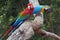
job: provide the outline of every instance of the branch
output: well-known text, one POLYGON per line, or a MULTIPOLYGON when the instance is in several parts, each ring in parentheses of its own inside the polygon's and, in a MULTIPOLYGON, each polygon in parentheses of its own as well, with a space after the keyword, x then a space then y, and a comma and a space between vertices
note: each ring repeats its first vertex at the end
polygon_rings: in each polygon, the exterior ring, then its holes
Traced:
POLYGON ((35 32, 36 32, 41 35, 45 37, 51 37, 55 39, 56 40, 60 40, 60 37, 57 35, 53 33, 49 32, 46 31, 41 28, 42 24, 43 26, 43 20, 42 22, 43 19, 39 16, 37 16, 34 20, 34 22, 33 20, 31 24, 35 32))
POLYGON ((51 37, 55 39, 56 40, 60 40, 60 37, 57 35, 53 33, 45 31, 46 30, 40 29, 36 32, 38 33, 45 37, 51 37))

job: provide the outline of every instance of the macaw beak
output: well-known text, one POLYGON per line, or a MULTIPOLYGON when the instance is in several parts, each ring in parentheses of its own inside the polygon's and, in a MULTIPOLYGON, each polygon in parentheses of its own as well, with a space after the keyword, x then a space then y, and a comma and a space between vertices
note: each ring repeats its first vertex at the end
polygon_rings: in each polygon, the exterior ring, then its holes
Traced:
POLYGON ((50 8, 49 6, 45 8, 45 12, 47 13, 51 13, 53 11, 51 7, 50 8))

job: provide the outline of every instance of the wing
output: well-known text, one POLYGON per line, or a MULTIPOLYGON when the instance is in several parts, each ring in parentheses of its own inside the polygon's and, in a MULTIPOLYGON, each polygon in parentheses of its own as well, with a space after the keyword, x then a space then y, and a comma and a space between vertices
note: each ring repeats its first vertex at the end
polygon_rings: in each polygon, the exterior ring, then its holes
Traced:
POLYGON ((40 5, 38 1, 39 0, 29 0, 29 3, 33 4, 33 6, 38 5, 40 5))
POLYGON ((21 20, 25 20, 29 18, 30 16, 29 12, 28 14, 24 15, 25 14, 21 14, 20 17, 21 20))

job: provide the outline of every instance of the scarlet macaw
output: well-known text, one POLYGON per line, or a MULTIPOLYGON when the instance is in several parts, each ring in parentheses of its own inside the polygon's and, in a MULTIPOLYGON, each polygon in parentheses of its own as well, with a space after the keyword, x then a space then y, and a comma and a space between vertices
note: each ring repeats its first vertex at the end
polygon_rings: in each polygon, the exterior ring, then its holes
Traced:
POLYGON ((11 27, 6 31, 6 33, 2 36, 2 39, 7 35, 14 29, 14 30, 16 29, 26 20, 32 15, 34 8, 32 4, 29 3, 28 6, 25 10, 19 14, 18 18, 16 19, 15 22, 11 25, 11 27), (31 5, 31 8, 30 8, 31 5), (14 28, 15 28, 15 29, 14 28))

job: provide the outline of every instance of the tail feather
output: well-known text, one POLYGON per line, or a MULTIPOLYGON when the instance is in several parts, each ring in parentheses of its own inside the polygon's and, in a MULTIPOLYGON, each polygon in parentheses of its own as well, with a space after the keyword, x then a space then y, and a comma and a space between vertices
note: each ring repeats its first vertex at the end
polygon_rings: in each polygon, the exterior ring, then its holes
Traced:
POLYGON ((2 37, 3 40, 11 31, 14 32, 24 21, 23 21, 18 18, 15 22, 14 20, 14 23, 12 25, 5 33, 2 37), (12 30, 13 30, 14 31, 12 31, 12 30))
POLYGON ((3 40, 10 32, 13 28, 12 25, 5 33, 2 37, 3 40))
POLYGON ((24 21, 22 21, 15 27, 14 28, 8 35, 10 35, 18 28, 19 28, 24 21))

